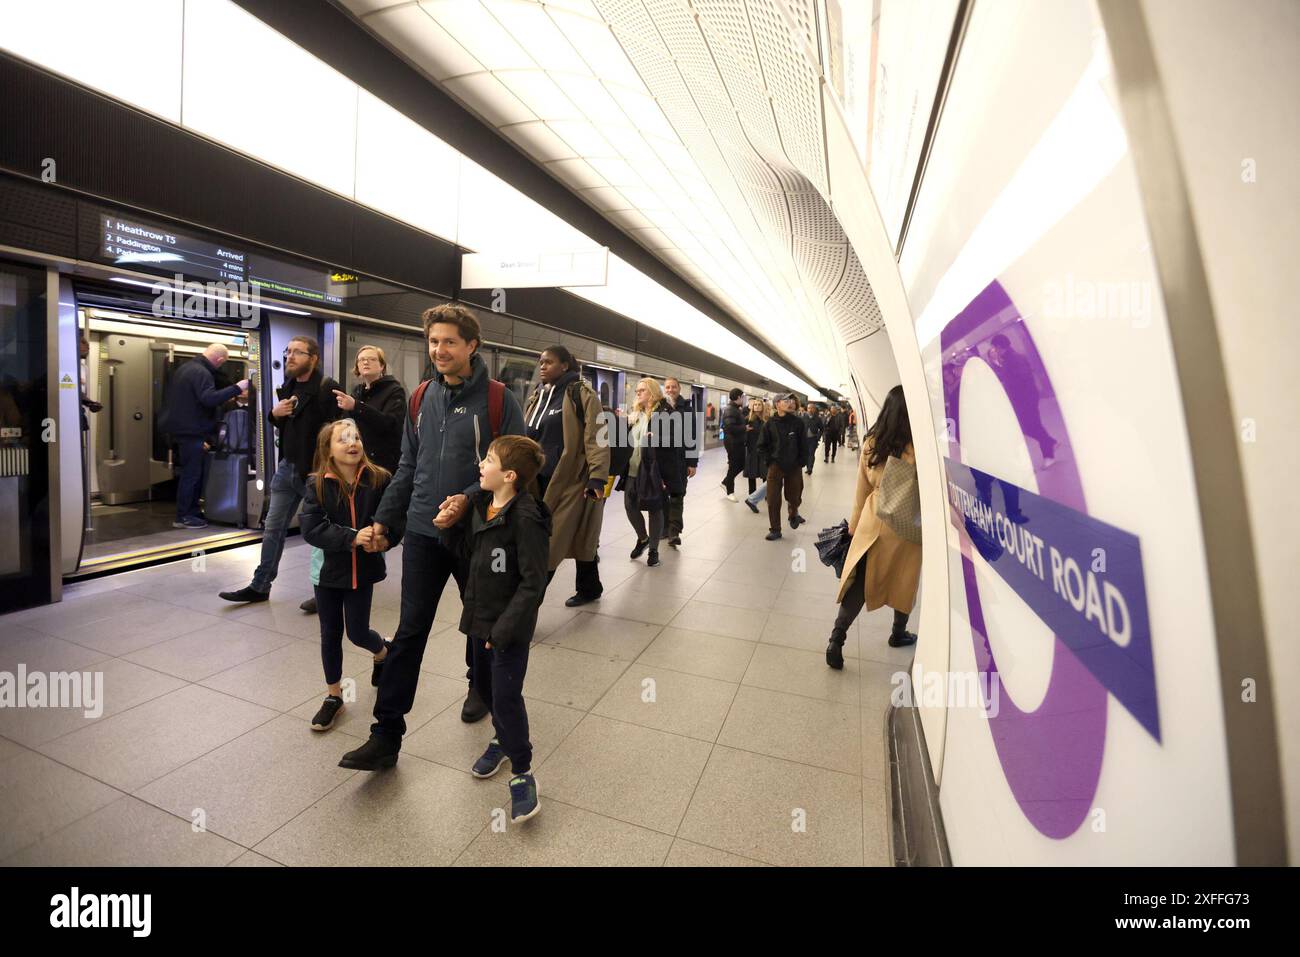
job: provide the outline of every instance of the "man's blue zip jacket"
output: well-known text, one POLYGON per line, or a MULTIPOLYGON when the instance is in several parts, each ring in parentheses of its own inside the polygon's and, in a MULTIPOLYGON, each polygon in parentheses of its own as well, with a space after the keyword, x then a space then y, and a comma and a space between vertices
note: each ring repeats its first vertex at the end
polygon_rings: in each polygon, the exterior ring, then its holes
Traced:
MULTIPOLYGON (((436 372, 422 399, 416 425, 406 414, 399 466, 375 514, 375 521, 389 528, 405 528, 405 532, 444 539, 444 533, 432 524, 442 502, 450 495, 471 494, 478 490, 478 464, 492 440, 488 409, 488 370, 478 353, 472 355, 470 377, 454 388, 446 384, 442 375, 436 372)), ((525 433, 523 412, 514 393, 505 389, 500 435, 525 433)))

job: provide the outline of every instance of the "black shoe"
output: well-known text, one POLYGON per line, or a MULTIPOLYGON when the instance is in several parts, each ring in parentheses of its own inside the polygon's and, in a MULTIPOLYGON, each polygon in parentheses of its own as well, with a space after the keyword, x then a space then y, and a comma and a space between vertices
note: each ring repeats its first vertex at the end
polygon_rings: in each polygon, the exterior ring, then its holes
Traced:
POLYGON ((577 607, 597 600, 601 597, 600 594, 593 596, 584 596, 579 593, 572 596, 564 602, 566 607, 577 607))
POLYGON ((833 633, 828 644, 825 655, 828 666, 836 670, 842 670, 844 663, 842 651, 844 640, 844 636, 838 636, 833 633))
POLYGON ((388 657, 392 652, 392 641, 385 641, 384 644, 387 650, 384 659, 374 661, 372 668, 372 673, 371 682, 373 688, 379 686, 384 666, 388 662, 388 657))
POLYGON ((630 554, 630 558, 634 560, 638 559, 645 551, 649 546, 650 541, 647 539, 638 541, 638 542, 630 554))
POLYGON ((806 475, 810 476, 813 474, 813 470, 809 467, 806 471, 806 475))
POLYGON ((308 614, 317 614, 317 602, 315 597, 309 597, 300 604, 300 610, 308 614))
POLYGON ((789 519, 789 523, 792 529, 797 529, 802 524, 806 523, 807 520, 797 514, 789 519))
POLYGON ((461 720, 466 723, 474 723, 487 716, 490 711, 488 705, 484 702, 477 689, 471 686, 462 708, 461 720))
POLYGON ((753 513, 758 514, 759 510, 758 506, 747 498, 746 497, 745 503, 750 509, 753 513))
POLYGON ((659 557, 657 549, 650 549, 647 561, 647 566, 650 567, 658 566, 660 563, 659 557))
POLYGON ((249 585, 236 591, 227 591, 219 593, 219 597, 230 602, 259 602, 268 600, 269 596, 269 592, 261 592, 256 590, 249 585))
POLYGON ((678 548, 681 544, 681 540, 679 536, 674 536, 668 540, 669 547, 678 548))
POLYGON ((766 537, 766 540, 771 541, 777 540, 782 538, 782 534, 780 530, 771 530, 766 537))
POLYGON ((904 631, 905 632, 891 632, 890 636, 888 640, 888 645, 892 647, 906 647, 915 644, 917 640, 917 635, 913 633, 904 631))
POLYGON ((314 731, 325 731, 331 728, 337 715, 344 709, 344 703, 341 697, 331 695, 326 697, 322 705, 312 720, 310 728, 314 731))
POLYGON ((372 734, 364 745, 345 754, 337 766, 348 769, 370 771, 393 767, 397 762, 400 751, 400 743, 372 734))

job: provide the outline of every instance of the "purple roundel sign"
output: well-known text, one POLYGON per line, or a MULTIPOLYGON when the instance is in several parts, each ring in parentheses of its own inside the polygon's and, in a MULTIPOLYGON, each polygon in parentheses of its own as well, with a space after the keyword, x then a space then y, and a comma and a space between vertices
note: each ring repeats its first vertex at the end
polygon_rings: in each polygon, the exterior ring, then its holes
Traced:
POLYGON ((999 708, 987 710, 991 734, 1007 781, 1023 813, 1041 834, 1058 839, 1072 835, 1088 816, 1097 788, 1106 740, 1108 694, 1112 694, 1158 742, 1160 733, 1139 540, 1132 534, 1089 516, 1069 435, 1045 366, 1016 306, 996 280, 945 326, 940 338, 945 411, 948 422, 947 491, 952 521, 959 535, 964 585, 975 658, 984 689, 990 688, 999 670, 989 639, 973 558, 976 551, 1055 635, 1050 680, 1043 701, 1032 711, 1021 710, 1008 696, 1001 680, 999 708), (966 361, 976 358, 988 363, 1006 393, 1033 462, 1038 491, 1034 493, 962 463, 959 389, 966 361))

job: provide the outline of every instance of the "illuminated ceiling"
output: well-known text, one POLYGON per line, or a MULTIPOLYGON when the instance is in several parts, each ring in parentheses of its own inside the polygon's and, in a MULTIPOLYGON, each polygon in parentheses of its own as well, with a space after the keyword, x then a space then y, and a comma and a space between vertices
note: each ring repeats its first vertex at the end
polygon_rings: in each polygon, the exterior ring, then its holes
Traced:
POLYGON ((825 199, 827 182, 819 40, 813 0, 445 0, 342 0, 363 24, 627 233, 821 383, 848 381, 845 346, 883 327, 866 275, 825 199))

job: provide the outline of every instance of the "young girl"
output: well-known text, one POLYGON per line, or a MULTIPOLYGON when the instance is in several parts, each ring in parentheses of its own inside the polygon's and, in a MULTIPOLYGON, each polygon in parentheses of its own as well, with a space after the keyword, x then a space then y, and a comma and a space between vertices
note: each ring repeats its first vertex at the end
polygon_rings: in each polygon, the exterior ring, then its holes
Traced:
POLYGON ((369 625, 373 586, 387 576, 382 551, 395 545, 401 535, 375 536, 370 525, 391 473, 368 460, 355 421, 342 418, 323 427, 318 436, 312 473, 308 478, 300 522, 303 538, 322 552, 324 557, 315 591, 320 623, 322 661, 329 694, 310 725, 314 731, 327 731, 343 708, 341 683, 343 656, 342 641, 345 624, 349 641, 374 655, 371 683, 377 687, 389 647, 369 625))

